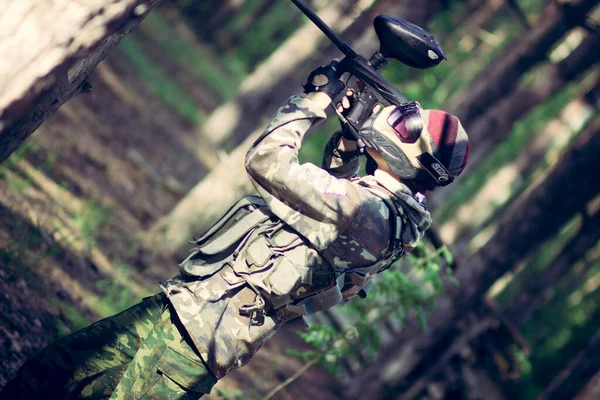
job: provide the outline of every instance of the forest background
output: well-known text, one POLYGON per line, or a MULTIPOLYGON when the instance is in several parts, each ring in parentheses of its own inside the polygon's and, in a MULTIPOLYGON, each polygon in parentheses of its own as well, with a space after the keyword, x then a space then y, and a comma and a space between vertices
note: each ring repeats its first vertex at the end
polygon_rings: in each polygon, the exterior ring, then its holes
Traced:
MULTIPOLYGON (((595 1, 583 0, 329 0, 308 1, 329 25, 365 57, 378 47, 371 21, 378 14, 393 14, 427 28, 441 43, 449 59, 431 70, 416 70, 391 61, 383 75, 424 108, 442 108, 459 116, 471 138, 470 162, 465 173, 453 185, 431 194, 428 199, 435 223, 422 248, 382 278, 374 295, 311 319, 311 330, 300 335, 293 329, 283 328, 249 365, 220 381, 210 398, 341 399, 600 399, 600 304, 599 191, 600 120, 598 116, 600 39, 597 32, 600 12, 595 1)), ((0 6, 0 176, 0 387, 11 378, 21 363, 50 341, 123 309, 158 291, 157 283, 177 273, 177 264, 186 255, 186 241, 203 231, 238 198, 253 191, 243 168, 243 154, 285 98, 300 91, 309 71, 341 54, 289 1, 223 0, 122 1, 132 20, 114 29, 108 5, 87 19, 107 28, 97 40, 95 61, 38 75, 31 93, 42 96, 35 102, 12 91, 27 73, 53 63, 56 53, 41 51, 77 18, 58 24, 78 4, 72 0, 53 2, 64 7, 54 16, 50 5, 10 0, 0 6), (49 23, 39 40, 32 34, 49 23), (46 99, 55 89, 64 95, 46 99), (41 57, 26 58, 38 49, 41 57)), ((338 124, 333 117, 309 135, 302 148, 302 161, 320 164, 323 145, 338 124)))

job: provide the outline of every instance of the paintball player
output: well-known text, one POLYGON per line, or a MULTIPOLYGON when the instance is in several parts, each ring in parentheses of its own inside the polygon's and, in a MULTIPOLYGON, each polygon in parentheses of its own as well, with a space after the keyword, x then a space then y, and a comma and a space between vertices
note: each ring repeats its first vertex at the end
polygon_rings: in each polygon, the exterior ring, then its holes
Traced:
MULTIPOLYGON (((318 68, 309 75, 303 96, 293 96, 283 104, 268 127, 247 153, 246 169, 260 196, 249 196, 239 201, 195 243, 197 248, 180 265, 180 274, 161 285, 163 291, 116 315, 100 321, 51 344, 24 365, 0 395, 8 399, 66 398, 103 399, 196 399, 209 392, 216 382, 230 371, 247 364, 257 350, 286 322, 346 302, 355 296, 364 297, 366 286, 372 278, 414 247, 431 224, 430 214, 425 206, 423 193, 459 175, 465 166, 468 153, 467 135, 456 117, 439 110, 422 110, 417 102, 401 106, 377 107, 361 128, 359 136, 372 145, 365 146, 344 131, 335 133, 327 144, 322 168, 298 162, 298 152, 304 135, 313 125, 326 118, 325 109, 345 87, 333 64, 318 68), (367 155, 367 175, 359 178, 360 158, 367 155), (401 178, 410 170, 413 178, 401 178)), ((352 106, 353 92, 347 92, 337 111, 343 114, 352 106)))

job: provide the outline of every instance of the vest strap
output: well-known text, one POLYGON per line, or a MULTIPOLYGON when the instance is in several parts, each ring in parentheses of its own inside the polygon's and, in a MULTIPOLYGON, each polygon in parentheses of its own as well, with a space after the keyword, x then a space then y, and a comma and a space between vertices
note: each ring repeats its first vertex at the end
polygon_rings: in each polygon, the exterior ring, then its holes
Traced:
POLYGON ((343 299, 341 291, 343 287, 345 279, 345 272, 336 279, 336 285, 332 287, 302 300, 298 303, 293 305, 288 305, 281 310, 284 315, 290 312, 296 313, 305 316, 309 316, 321 311, 332 307, 342 302, 343 299))
POLYGON ((215 255, 222 252, 237 242, 255 227, 271 218, 272 215, 266 208, 262 207, 256 209, 239 220, 238 222, 225 232, 227 234, 222 234, 210 242, 199 247, 200 252, 207 255, 215 255))
POLYGON ((200 246, 209 239, 229 221, 238 211, 247 206, 262 207, 266 206, 266 205, 263 199, 257 196, 246 196, 235 203, 216 223, 212 225, 210 229, 204 233, 201 237, 189 242, 200 246))

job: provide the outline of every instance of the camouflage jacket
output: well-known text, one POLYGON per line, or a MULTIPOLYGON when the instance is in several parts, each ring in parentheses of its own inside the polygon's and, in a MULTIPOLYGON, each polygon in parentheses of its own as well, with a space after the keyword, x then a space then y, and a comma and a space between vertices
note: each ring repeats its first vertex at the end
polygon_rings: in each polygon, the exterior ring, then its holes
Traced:
POLYGON ((357 155, 346 158, 335 150, 340 135, 334 135, 327 146, 323 168, 308 163, 299 164, 298 152, 305 133, 317 122, 326 118, 324 111, 307 98, 292 96, 279 110, 272 122, 247 153, 246 169, 260 196, 245 198, 198 241, 198 248, 180 265, 182 273, 161 285, 202 357, 216 376, 221 379, 228 371, 246 364, 254 354, 283 323, 293 318, 334 305, 359 293, 372 277, 399 255, 393 244, 413 248, 431 223, 429 212, 414 197, 406 186, 391 178, 368 176, 359 179, 357 174, 360 163, 357 155))

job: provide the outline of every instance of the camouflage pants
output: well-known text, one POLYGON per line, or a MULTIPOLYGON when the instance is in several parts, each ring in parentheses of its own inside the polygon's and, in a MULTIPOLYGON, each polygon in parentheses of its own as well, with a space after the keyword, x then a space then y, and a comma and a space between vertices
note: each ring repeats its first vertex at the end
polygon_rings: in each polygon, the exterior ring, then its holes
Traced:
POLYGON ((102 320, 51 344, 22 366, 17 375, 0 393, 0 398, 15 399, 42 399, 54 398, 95 400, 100 399, 198 399, 205 393, 209 393, 217 378, 208 370, 180 332, 181 326, 176 316, 172 315, 165 296, 159 294, 145 299, 140 303, 114 316, 102 320))

